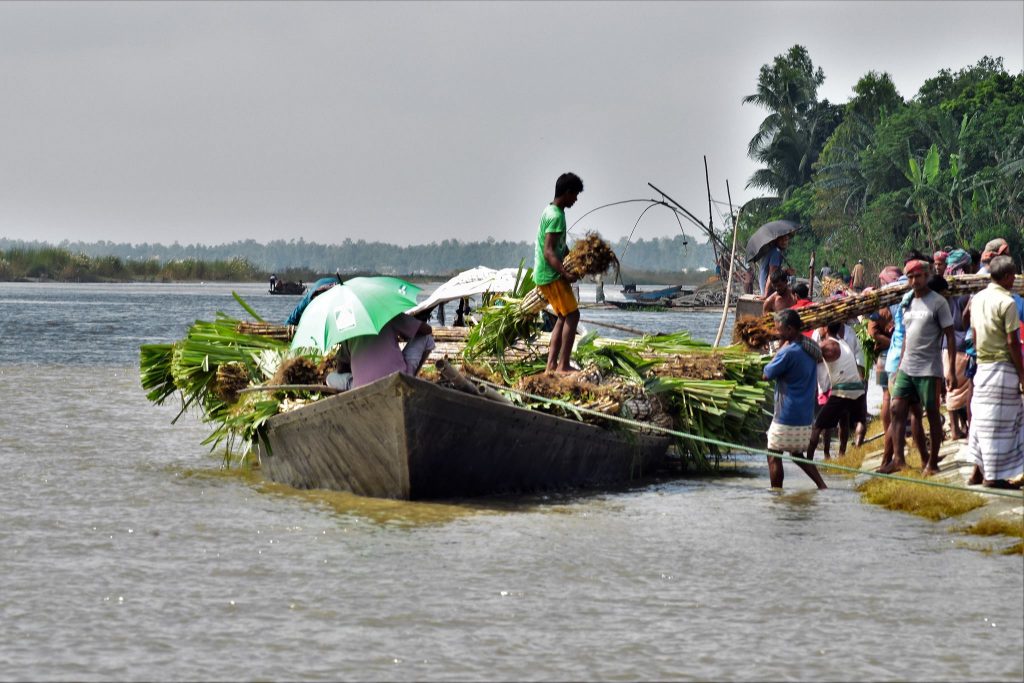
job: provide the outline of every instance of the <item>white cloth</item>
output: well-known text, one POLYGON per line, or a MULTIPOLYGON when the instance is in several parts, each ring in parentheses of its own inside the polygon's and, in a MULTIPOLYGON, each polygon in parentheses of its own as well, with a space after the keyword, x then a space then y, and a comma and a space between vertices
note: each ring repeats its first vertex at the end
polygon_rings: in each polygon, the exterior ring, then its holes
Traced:
POLYGON ((1014 366, 1007 362, 979 364, 974 380, 973 396, 971 402, 971 420, 969 430, 967 456, 981 467, 986 480, 1012 479, 1024 473, 1024 402, 1018 388, 1018 377, 1014 366))
POLYGON ((767 434, 768 450, 783 452, 805 453, 808 449, 813 425, 797 426, 785 425, 772 421, 767 434))

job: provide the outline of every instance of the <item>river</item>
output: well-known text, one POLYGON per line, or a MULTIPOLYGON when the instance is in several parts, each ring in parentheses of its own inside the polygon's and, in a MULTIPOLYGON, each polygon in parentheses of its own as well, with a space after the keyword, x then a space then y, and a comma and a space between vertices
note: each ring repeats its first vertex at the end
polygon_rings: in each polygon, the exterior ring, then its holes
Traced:
MULTIPOLYGON (((298 492, 220 469, 220 458, 199 444, 208 431, 191 416, 171 425, 177 407, 149 405, 138 383, 138 344, 178 339, 194 319, 210 319, 218 310, 242 316, 229 292, 234 288, 269 319, 283 320, 297 299, 268 296, 263 285, 185 284, 73 285, 0 283, 0 465, 0 586, 0 680, 295 680, 1023 680, 1024 672, 1024 559, 970 550, 962 537, 926 520, 864 504, 846 480, 826 475, 832 489, 820 493, 788 463, 785 492, 771 492, 763 463, 748 460, 721 478, 669 479, 612 492, 429 504, 369 500, 338 493, 298 492)), ((651 330, 688 328, 701 339, 714 337, 715 314, 584 311, 584 318, 651 330)))

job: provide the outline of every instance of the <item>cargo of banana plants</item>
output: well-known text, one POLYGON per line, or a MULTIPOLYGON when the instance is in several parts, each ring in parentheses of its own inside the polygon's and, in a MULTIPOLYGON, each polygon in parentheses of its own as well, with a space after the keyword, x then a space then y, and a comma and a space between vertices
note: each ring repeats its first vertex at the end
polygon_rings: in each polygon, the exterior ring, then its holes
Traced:
POLYGON ((140 382, 150 401, 160 405, 177 393, 181 400, 181 408, 174 422, 190 409, 198 412, 202 420, 212 426, 214 431, 202 442, 214 449, 224 443, 226 464, 247 457, 257 442, 263 440, 262 426, 268 418, 303 401, 319 398, 320 394, 314 391, 242 391, 263 384, 320 384, 324 372, 316 363, 317 359, 293 356, 287 341, 275 337, 237 331, 243 321, 218 313, 215 321, 196 321, 181 340, 168 344, 149 344, 140 346, 140 382))
MULTIPOLYGON (((844 321, 863 315, 867 315, 882 308, 899 303, 910 290, 910 284, 901 284, 816 303, 798 310, 804 330, 824 327, 833 322, 844 321)), ((740 319, 734 325, 734 340, 742 343, 751 349, 759 349, 776 336, 774 318, 771 314, 760 317, 740 319)), ((945 296, 956 296, 978 292, 986 287, 991 280, 987 275, 959 275, 946 278, 950 288, 945 292, 945 296)), ((1018 278, 1014 285, 1014 290, 1024 294, 1024 279, 1018 278)))
POLYGON ((738 346, 719 348, 694 339, 686 331, 673 334, 648 336, 622 340, 602 339, 591 333, 580 340, 573 358, 583 370, 567 375, 545 374, 543 359, 530 363, 506 362, 498 374, 491 365, 463 363, 464 372, 494 381, 496 376, 514 390, 506 393, 521 406, 574 419, 596 423, 611 428, 622 428, 622 424, 578 409, 634 420, 642 430, 646 424, 694 436, 677 438, 677 447, 684 460, 701 468, 711 467, 727 449, 692 437, 702 437, 730 443, 755 444, 762 440, 766 425, 763 412, 770 398, 769 385, 760 379, 767 357, 750 353, 738 346))
MULTIPOLYGON (((587 337, 579 345, 577 354, 581 363, 592 362, 603 368, 643 382, 646 391, 660 398, 672 417, 676 431, 724 442, 747 445, 761 442, 766 426, 764 410, 770 398, 770 385, 762 380, 762 372, 767 360, 766 356, 750 353, 738 346, 716 348, 709 344, 693 339, 686 331, 673 334, 647 336, 624 340, 609 340, 587 337)), ((721 446, 693 438, 679 437, 677 446, 682 454, 698 464, 706 464, 710 455, 717 461, 724 452, 721 446)))

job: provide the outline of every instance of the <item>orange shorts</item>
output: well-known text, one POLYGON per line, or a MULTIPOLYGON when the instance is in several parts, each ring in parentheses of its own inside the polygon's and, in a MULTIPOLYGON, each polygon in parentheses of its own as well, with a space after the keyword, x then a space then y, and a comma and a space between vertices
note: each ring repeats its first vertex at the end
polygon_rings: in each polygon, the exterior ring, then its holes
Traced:
POLYGON ((544 285, 538 285, 538 289, 551 306, 557 315, 561 317, 565 317, 578 310, 578 304, 570 286, 566 280, 560 278, 552 282, 544 285))

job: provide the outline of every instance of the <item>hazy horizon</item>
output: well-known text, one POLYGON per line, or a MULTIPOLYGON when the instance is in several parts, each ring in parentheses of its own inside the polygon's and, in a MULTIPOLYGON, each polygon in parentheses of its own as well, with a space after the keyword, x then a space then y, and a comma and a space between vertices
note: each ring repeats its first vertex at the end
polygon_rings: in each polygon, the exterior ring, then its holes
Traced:
MULTIPOLYGON (((599 205, 626 199, 654 197, 651 181, 706 222, 708 215, 703 156, 707 154, 716 226, 726 210, 726 179, 736 206, 759 194, 744 188, 755 167, 745 151, 766 111, 739 102, 755 89, 759 67, 799 42, 827 75, 819 97, 843 103, 860 77, 870 70, 889 72, 904 99, 942 68, 958 70, 986 56, 1001 57, 1010 73, 1024 69, 1024 2, 813 2, 391 3, 130 3, 48 2, 0 3, 0 78, 7 98, 0 138, 7 162, 0 169, 0 236, 16 240, 205 244, 292 239, 331 244, 360 239, 403 245, 458 240, 531 241, 558 174, 569 169, 581 174, 586 190, 568 216, 570 223, 599 205)), ((644 205, 628 204, 593 213, 578 225, 616 241, 631 231, 644 205)), ((665 209, 653 209, 638 224, 634 239, 678 235, 676 217, 665 209)))

